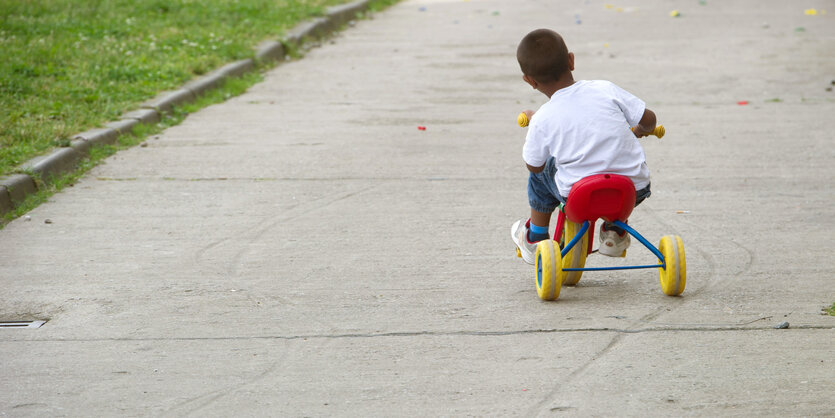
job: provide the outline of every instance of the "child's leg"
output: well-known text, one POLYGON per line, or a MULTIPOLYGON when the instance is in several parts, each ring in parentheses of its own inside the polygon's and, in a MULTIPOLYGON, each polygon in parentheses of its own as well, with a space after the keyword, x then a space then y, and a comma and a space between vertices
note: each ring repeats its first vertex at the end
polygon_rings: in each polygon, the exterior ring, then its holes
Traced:
MULTIPOLYGON (((636 200, 635 207, 636 207, 647 198, 651 195, 650 185, 646 185, 648 186, 636 192, 636 200)), ((608 222, 604 222, 602 226, 602 231, 607 231, 611 230, 616 232, 622 236, 626 233, 622 228, 618 227, 613 224, 608 222)), ((624 223, 628 223, 628 221, 624 219, 624 223)))
POLYGON ((549 238, 548 228, 550 224, 551 215, 558 206, 560 202, 555 180, 556 168, 555 159, 552 158, 547 161, 545 168, 540 173, 530 173, 528 185, 528 194, 531 211, 529 241, 534 242, 549 238))
POLYGON ((548 226, 550 223, 550 219, 553 212, 549 212, 547 213, 538 211, 534 209, 531 209, 531 225, 548 226))
POLYGON ((528 238, 531 242, 535 242, 547 239, 550 237, 549 228, 551 213, 540 212, 531 208, 530 226, 528 238))

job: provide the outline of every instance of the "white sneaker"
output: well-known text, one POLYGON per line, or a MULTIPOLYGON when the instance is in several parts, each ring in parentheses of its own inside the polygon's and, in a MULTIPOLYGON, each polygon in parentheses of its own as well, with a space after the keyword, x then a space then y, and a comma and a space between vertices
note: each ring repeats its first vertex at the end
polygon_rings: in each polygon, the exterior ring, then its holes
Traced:
POLYGON ((599 249, 599 253, 612 257, 625 257, 626 253, 626 249, 630 246, 631 241, 629 233, 624 233, 623 236, 619 235, 616 231, 611 230, 605 231, 603 229, 603 225, 601 224, 600 230, 598 235, 600 244, 599 249))
POLYGON ((536 252, 537 243, 532 243, 528 241, 528 220, 520 219, 513 224, 511 230, 511 237, 517 247, 519 256, 527 263, 533 265, 536 252))

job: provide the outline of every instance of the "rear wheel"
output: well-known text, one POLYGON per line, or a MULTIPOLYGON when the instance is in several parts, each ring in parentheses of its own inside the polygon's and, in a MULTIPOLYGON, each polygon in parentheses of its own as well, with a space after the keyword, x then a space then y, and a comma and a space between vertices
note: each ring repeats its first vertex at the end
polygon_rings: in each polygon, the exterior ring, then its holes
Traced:
MULTIPOLYGON (((588 244, 589 234, 587 230, 583 237, 562 259, 561 268, 584 268, 588 250, 588 244)), ((566 245, 574 238, 581 229, 582 225, 566 219, 564 224, 563 239, 566 245)), ((578 283, 582 275, 583 271, 560 271, 562 284, 572 286, 578 283)))
POLYGON ((663 236, 660 241, 658 249, 664 256, 666 267, 664 268, 659 267, 659 278, 662 290, 666 295, 673 296, 679 295, 684 291, 686 283, 686 263, 683 243, 680 237, 676 235, 663 236))

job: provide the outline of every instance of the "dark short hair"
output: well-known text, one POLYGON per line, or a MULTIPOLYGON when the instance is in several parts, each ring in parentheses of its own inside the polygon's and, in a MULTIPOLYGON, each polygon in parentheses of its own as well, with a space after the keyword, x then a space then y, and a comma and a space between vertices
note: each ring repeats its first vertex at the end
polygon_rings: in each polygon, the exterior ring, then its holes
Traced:
POLYGON ((517 50, 517 59, 523 73, 541 83, 557 81, 565 73, 570 71, 569 60, 569 52, 563 39, 557 32, 547 29, 537 29, 526 35, 519 44, 517 50))

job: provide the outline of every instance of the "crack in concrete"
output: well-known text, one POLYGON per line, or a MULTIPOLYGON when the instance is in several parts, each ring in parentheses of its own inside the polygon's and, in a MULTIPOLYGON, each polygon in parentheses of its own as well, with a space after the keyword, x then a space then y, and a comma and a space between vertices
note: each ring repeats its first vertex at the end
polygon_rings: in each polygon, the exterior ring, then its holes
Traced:
MULTIPOLYGON (((777 329, 773 326, 748 327, 747 326, 698 326, 676 327, 650 327, 634 329, 607 327, 514 330, 504 331, 416 331, 365 333, 325 334, 294 335, 235 336, 221 337, 159 337, 137 338, 107 338, 85 339, 42 339, 8 340, 3 342, 80 342, 121 341, 125 342, 138 341, 187 341, 262 340, 350 339, 392 337, 449 336, 472 336, 476 337, 507 336, 538 334, 601 332, 623 334, 635 334, 657 332, 692 332, 765 331, 784 332, 786 329, 777 329)), ((835 330, 835 324, 831 325, 791 325, 787 330, 835 330)))
POLYGON ((135 181, 154 182, 158 181, 177 182, 312 182, 357 181, 370 182, 368 181, 383 182, 398 182, 409 181, 420 182, 455 181, 462 182, 499 181, 504 179, 496 177, 458 177, 440 176, 418 177, 414 176, 408 177, 373 177, 351 176, 317 177, 173 177, 169 176, 157 177, 111 177, 99 176, 94 180, 105 182, 120 182, 135 181))

